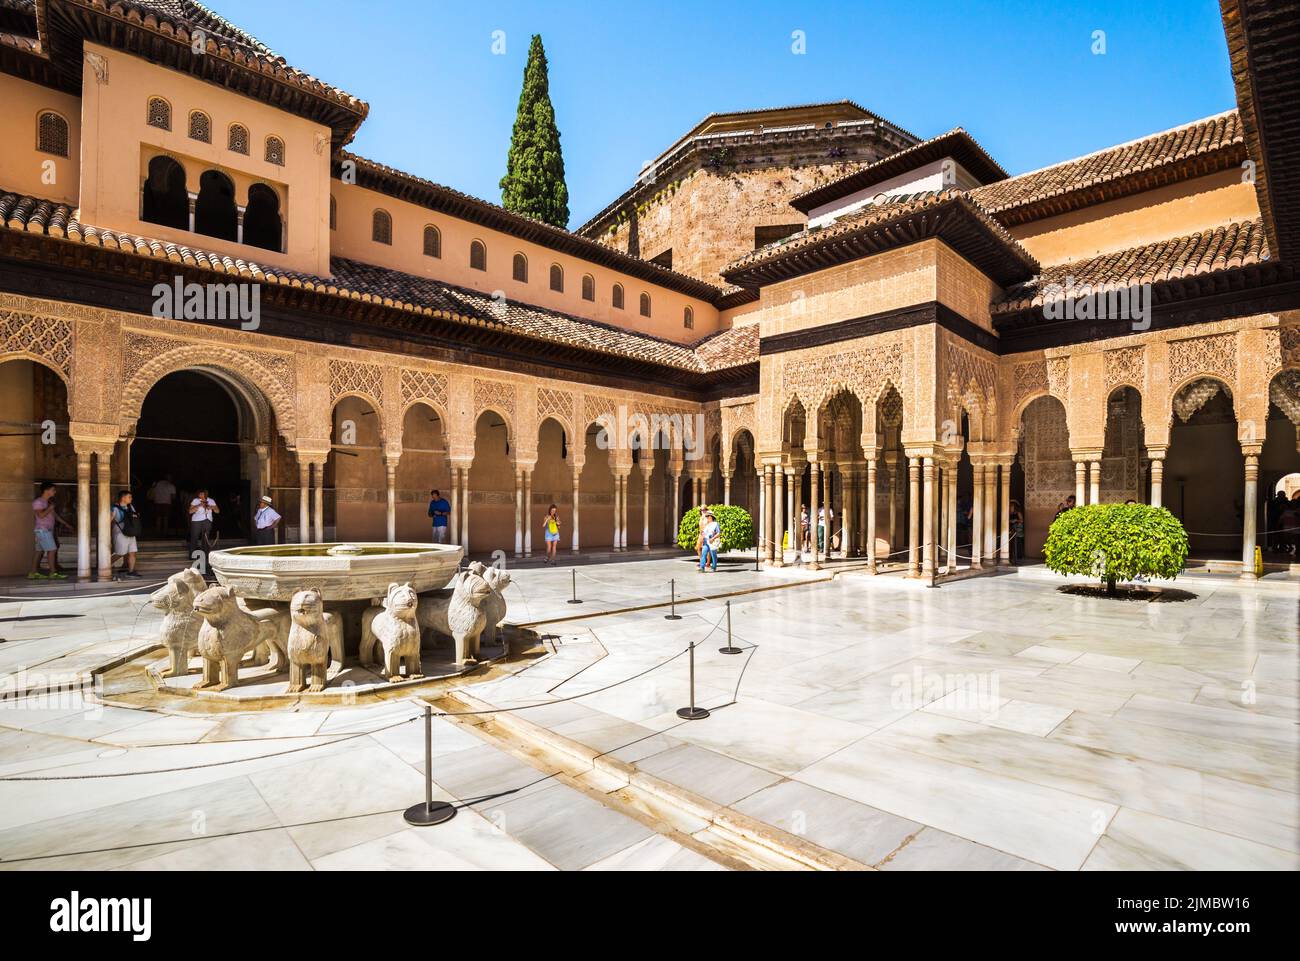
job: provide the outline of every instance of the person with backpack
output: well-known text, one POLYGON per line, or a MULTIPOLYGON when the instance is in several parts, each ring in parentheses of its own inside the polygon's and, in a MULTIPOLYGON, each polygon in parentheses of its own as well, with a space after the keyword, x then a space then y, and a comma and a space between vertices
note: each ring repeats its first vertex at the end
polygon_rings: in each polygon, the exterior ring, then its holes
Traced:
POLYGON ((556 561, 556 555, 560 538, 560 521, 558 515, 558 506, 552 502, 543 521, 544 538, 546 546, 546 558, 545 562, 554 565, 556 561))
POLYGON ((701 548, 700 555, 700 572, 705 572, 707 566, 715 574, 717 570, 718 553, 722 542, 721 528, 711 511, 705 511, 702 517, 703 521, 700 537, 701 548))
POLYGON ((141 522, 139 513, 133 505, 133 494, 128 490, 121 490, 111 511, 113 551, 112 562, 116 562, 119 557, 124 559, 123 577, 138 578, 142 576, 135 570, 138 550, 137 539, 141 530, 141 522))

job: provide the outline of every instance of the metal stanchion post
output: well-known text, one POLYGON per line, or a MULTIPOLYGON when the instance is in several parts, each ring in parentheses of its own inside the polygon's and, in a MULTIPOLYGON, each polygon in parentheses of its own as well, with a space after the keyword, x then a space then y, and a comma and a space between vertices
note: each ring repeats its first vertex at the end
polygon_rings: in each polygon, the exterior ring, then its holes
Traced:
POLYGON ((665 616, 665 619, 670 620, 679 620, 683 618, 675 613, 675 579, 670 580, 671 602, 671 610, 670 614, 665 616))
POLYGON ((415 826, 429 826, 443 823, 453 818, 457 812, 455 807, 447 802, 434 802, 432 798, 432 713, 430 705, 425 705, 424 712, 425 734, 425 802, 409 807, 404 813, 405 822, 415 826))
POLYGON ((572 598, 566 603, 573 604, 579 604, 583 602, 576 598, 576 568, 571 570, 572 598))
POLYGON ((695 661, 694 654, 696 643, 692 641, 689 647, 690 678, 689 685, 689 706, 677 710, 677 716, 684 719, 691 720, 705 719, 711 715, 709 711, 695 705, 695 661))
POLYGON ((732 638, 731 615, 731 602, 729 599, 726 603, 727 637, 727 642, 726 646, 719 648, 719 653, 727 655, 734 655, 743 653, 742 649, 735 646, 732 638))

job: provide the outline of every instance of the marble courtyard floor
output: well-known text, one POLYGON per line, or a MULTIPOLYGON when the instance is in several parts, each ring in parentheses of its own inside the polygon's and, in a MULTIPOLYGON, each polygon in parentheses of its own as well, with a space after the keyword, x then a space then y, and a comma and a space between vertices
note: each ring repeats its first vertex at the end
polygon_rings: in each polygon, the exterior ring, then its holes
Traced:
POLYGON ((706 869, 755 866, 754 860, 718 845, 699 809, 668 811, 627 803, 628 772, 859 865, 883 870, 1209 868, 1294 869, 1300 866, 1297 579, 1280 576, 1249 586, 1227 577, 1190 573, 1176 583, 1189 597, 1171 602, 1112 601, 1061 593, 1063 581, 1036 567, 924 589, 897 578, 794 570, 758 575, 736 560, 720 575, 697 575, 687 560, 655 558, 590 566, 577 575, 582 605, 568 605, 572 576, 566 567, 515 569, 510 619, 537 625, 549 653, 511 674, 465 687, 472 699, 525 720, 536 742, 510 725, 434 721, 434 796, 461 804, 460 816, 438 828, 410 829, 400 811, 423 798, 423 733, 415 701, 216 713, 161 711, 87 701, 78 693, 40 694, 45 681, 71 678, 149 645, 158 618, 140 595, 0 602, 0 778, 0 869, 318 868, 706 869), (705 721, 683 721, 674 713, 688 701, 685 647, 697 640, 697 702, 713 711, 705 721), (726 608, 697 595, 729 596, 738 656, 723 655, 726 608), (678 581, 681 620, 665 621, 663 607, 669 577, 678 581), (540 748, 569 744, 567 763, 540 748), (574 770, 573 757, 597 758, 589 771, 574 770))

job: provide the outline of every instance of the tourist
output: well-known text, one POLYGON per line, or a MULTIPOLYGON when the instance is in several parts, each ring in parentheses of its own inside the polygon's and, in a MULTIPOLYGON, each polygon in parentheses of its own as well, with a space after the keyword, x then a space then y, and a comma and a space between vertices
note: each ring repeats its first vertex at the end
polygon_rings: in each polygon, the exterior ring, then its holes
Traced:
POLYGON ((1018 500, 1010 499, 1009 518, 1011 542, 1011 560, 1014 565, 1024 558, 1024 545, 1025 523, 1024 511, 1018 500))
POLYGON ((810 528, 808 504, 801 504, 800 525, 800 552, 809 550, 809 530, 810 528))
POLYGON ((1067 496, 1064 500, 1059 503, 1054 518, 1059 517, 1068 510, 1073 509, 1076 505, 1076 496, 1072 494, 1067 496))
POLYGON ((546 556, 545 563, 555 564, 560 536, 560 522, 558 516, 558 508, 556 504, 551 503, 543 522, 544 536, 546 547, 546 556))
POLYGON ((169 473, 152 485, 146 493, 153 515, 152 519, 156 533, 160 536, 169 536, 173 528, 173 513, 177 490, 169 473))
POLYGON ((273 498, 269 495, 263 495, 258 509, 254 518, 254 543, 258 545, 276 545, 278 526, 282 519, 281 515, 273 508, 273 498))
POLYGON ((431 498, 428 508, 428 515, 432 520, 432 526, 433 544, 447 544, 449 540, 449 529, 448 524, 451 506, 447 500, 442 497, 438 489, 433 489, 431 493, 431 498))
POLYGON ((133 505, 133 494, 128 490, 122 490, 118 492, 116 504, 111 508, 112 538, 112 552, 111 565, 115 565, 118 558, 122 558, 124 562, 122 576, 129 578, 138 578, 142 576, 135 570, 138 550, 137 538, 141 530, 141 521, 138 511, 133 505))
POLYGON ((70 531, 71 527, 58 513, 55 506, 56 488, 52 482, 43 482, 40 486, 39 496, 31 502, 35 518, 35 551, 32 569, 28 575, 28 579, 66 579, 66 575, 59 570, 57 561, 58 545, 55 535, 56 524, 61 524, 70 531), (42 559, 44 559, 48 571, 42 571, 42 559))
POLYGON ((704 573, 707 567, 716 574, 717 569, 718 555, 721 545, 721 529, 712 512, 706 510, 703 514, 700 534, 698 542, 700 546, 699 561, 699 570, 704 573))
POLYGON ((192 553, 197 549, 206 549, 211 540, 214 518, 220 511, 215 502, 208 496, 207 489, 200 487, 191 501, 189 509, 190 522, 189 549, 192 553))

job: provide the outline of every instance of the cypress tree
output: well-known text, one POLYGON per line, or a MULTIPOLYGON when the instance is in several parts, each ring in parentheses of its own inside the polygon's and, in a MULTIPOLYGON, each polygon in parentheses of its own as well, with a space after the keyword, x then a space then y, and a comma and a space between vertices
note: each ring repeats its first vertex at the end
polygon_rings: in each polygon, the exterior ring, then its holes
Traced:
POLYGON ((500 182, 503 206, 508 210, 566 229, 569 218, 568 196, 559 134, 549 93, 547 60, 540 35, 534 35, 531 41, 508 159, 507 173, 500 182))

